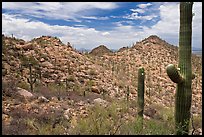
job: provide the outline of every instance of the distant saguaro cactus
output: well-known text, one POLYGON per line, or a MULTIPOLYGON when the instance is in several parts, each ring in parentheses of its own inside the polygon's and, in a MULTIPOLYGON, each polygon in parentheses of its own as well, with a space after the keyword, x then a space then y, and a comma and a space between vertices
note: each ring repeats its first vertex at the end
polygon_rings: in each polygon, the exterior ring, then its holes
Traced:
POLYGON ((35 81, 36 83, 36 78, 33 73, 32 70, 32 65, 33 64, 29 63, 29 76, 30 74, 29 78, 27 78, 28 83, 30 84, 30 88, 33 93, 33 88, 35 81))
POLYGON ((126 92, 127 96, 127 101, 129 101, 129 96, 130 92, 129 85, 127 87, 127 94, 126 92))
POLYGON ((172 64, 168 65, 167 68, 167 73, 170 79, 175 83, 177 83, 176 93, 175 106, 175 124, 176 134, 179 135, 188 135, 189 130, 190 112, 192 97, 192 91, 191 87, 192 83, 192 79, 195 77, 192 74, 191 56, 191 52, 192 28, 192 10, 193 2, 181 2, 180 5, 180 23, 179 44, 179 61, 178 68, 177 68, 172 64))
POLYGON ((143 67, 140 67, 138 71, 138 92, 137 90, 138 94, 138 106, 139 108, 138 115, 141 119, 142 117, 142 121, 143 121, 143 117, 144 105, 144 91, 145 87, 144 84, 145 76, 145 72, 143 67))

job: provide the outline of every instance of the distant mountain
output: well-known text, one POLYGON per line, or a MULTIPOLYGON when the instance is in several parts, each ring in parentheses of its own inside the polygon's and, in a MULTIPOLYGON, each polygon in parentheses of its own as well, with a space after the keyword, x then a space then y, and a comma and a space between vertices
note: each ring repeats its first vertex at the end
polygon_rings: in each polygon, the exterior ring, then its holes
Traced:
POLYGON ((91 49, 81 48, 76 50, 82 53, 87 53, 91 51, 91 49))
POLYGON ((129 48, 127 47, 123 47, 119 49, 118 52, 121 52, 129 48))
POLYGON ((202 48, 192 47, 192 51, 202 51, 202 48))
POLYGON ((101 45, 97 47, 92 50, 89 54, 99 56, 103 56, 101 55, 107 54, 114 53, 104 45, 101 45))

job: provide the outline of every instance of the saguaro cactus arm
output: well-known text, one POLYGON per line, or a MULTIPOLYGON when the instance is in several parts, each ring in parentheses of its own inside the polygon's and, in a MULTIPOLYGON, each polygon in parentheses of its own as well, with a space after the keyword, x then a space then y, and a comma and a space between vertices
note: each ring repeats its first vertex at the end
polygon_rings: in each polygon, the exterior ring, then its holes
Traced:
MULTIPOLYGON (((171 64, 168 65, 166 70, 169 77, 174 83, 180 83, 184 82, 184 78, 183 77, 180 73, 180 68, 176 68, 175 65, 171 64)), ((195 73, 192 73, 192 80, 196 77, 195 73)))
POLYGON ((182 76, 179 71, 180 70, 173 65, 174 64, 169 64, 167 67, 167 73, 170 79, 175 83, 182 83, 184 80, 182 76))

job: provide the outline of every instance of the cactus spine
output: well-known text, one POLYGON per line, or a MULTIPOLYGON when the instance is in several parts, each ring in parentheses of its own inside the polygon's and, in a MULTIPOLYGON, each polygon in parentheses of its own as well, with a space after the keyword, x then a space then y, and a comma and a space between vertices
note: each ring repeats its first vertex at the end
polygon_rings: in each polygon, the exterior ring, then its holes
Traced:
POLYGON ((137 90, 138 94, 138 104, 139 108, 138 115, 142 120, 143 122, 143 118, 144 104, 144 85, 145 75, 144 68, 142 67, 140 67, 138 71, 138 92, 137 90))
POLYGON ((176 93, 175 106, 175 130, 177 135, 187 135, 189 131, 190 112, 192 97, 192 91, 191 87, 192 83, 192 75, 191 54, 191 49, 192 29, 192 10, 193 2, 181 2, 180 5, 180 23, 179 44, 179 61, 178 68, 171 64, 167 66, 167 73, 170 78, 173 82, 177 83, 176 93))
POLYGON ((32 65, 33 64, 29 63, 29 76, 30 74, 29 78, 27 78, 28 83, 30 84, 30 88, 33 93, 33 88, 34 84, 36 81, 36 76, 35 78, 32 72, 32 65))

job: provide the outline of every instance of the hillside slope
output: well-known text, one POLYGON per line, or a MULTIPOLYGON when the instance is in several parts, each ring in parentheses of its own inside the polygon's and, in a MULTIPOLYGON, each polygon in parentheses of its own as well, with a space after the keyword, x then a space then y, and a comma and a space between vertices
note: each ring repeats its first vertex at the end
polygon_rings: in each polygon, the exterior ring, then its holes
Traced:
MULTIPOLYGON (((78 119, 84 118, 88 117, 89 112, 89 107, 94 105, 97 101, 104 105, 112 102, 123 101, 129 99, 130 106, 123 112, 123 121, 131 121, 137 114, 136 99, 137 101, 137 72, 139 67, 144 66, 146 75, 145 82, 145 107, 144 114, 147 119, 155 118, 153 115, 161 115, 157 107, 172 108, 174 107, 176 84, 169 79, 166 73, 166 66, 169 64, 178 64, 178 47, 169 44, 163 40, 156 36, 151 36, 137 43, 129 48, 125 48, 113 53, 102 46, 103 52, 99 56, 100 50, 93 54, 83 54, 73 49, 69 42, 66 46, 59 38, 48 36, 43 36, 29 41, 25 41, 21 39, 13 38, 2 35, 2 83, 3 87, 2 90, 3 96, 2 106, 4 134, 26 134, 28 126, 23 127, 25 124, 22 119, 26 119, 30 125, 34 118, 40 121, 46 121, 42 125, 50 122, 48 116, 52 117, 51 120, 61 118, 61 121, 69 121, 69 128, 64 131, 68 132, 75 127, 78 119), (34 86, 34 92, 30 92, 30 86, 28 80, 30 77, 29 64, 32 63, 32 75, 36 77, 36 82, 34 86), (16 94, 22 91, 22 87, 34 95, 32 98, 23 97, 16 94), (129 86, 130 93, 126 92, 129 86), (156 112, 152 114, 149 112, 156 112)), ((193 90, 192 113, 195 115, 201 115, 202 109, 202 58, 192 54, 192 70, 196 73, 196 77, 193 81, 192 90, 193 90)), ((122 104, 118 104, 115 110, 121 110, 122 104)), ((32 132, 36 131, 35 127, 32 132)))

